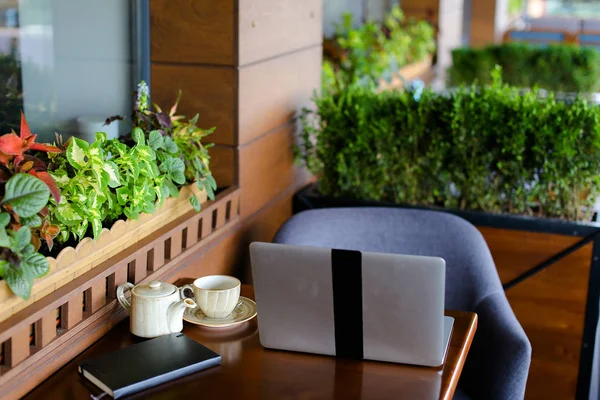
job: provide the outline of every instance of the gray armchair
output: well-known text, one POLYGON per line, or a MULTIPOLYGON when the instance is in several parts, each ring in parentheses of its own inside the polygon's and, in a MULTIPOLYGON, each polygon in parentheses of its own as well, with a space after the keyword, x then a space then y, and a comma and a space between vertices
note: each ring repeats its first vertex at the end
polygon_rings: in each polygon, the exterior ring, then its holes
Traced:
POLYGON ((479 318, 478 328, 454 398, 487 399, 523 399, 531 357, 531 346, 528 339, 516 318, 506 298, 491 255, 485 241, 477 229, 465 220, 453 215, 441 212, 395 208, 334 208, 305 211, 294 216, 283 225, 273 241, 279 243, 389 253, 397 253, 443 257, 447 262, 445 304, 448 309, 464 310, 477 313, 479 318))

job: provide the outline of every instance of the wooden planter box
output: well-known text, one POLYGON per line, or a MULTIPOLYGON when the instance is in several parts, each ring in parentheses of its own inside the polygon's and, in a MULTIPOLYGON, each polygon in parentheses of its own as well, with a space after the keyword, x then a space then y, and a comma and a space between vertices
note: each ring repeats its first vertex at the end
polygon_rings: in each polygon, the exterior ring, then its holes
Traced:
MULTIPOLYGON (((587 399, 588 395, 599 310, 600 288, 600 223, 581 223, 550 219, 454 210, 436 209, 460 216, 475 225, 483 235, 490 249, 511 306, 529 338, 533 347, 532 362, 528 380, 526 399, 587 399)), ((382 206, 427 209, 433 208, 406 206, 380 202, 352 200, 323 196, 318 193, 315 186, 311 185, 298 192, 294 199, 294 212, 315 208, 337 207, 382 206)))
POLYGON ((0 398, 8 400, 21 398, 27 393, 96 341, 127 316, 127 312, 120 306, 115 297, 116 287, 128 281, 135 284, 156 280, 172 282, 172 277, 193 263, 205 262, 207 271, 211 268, 208 260, 203 261, 201 254, 214 247, 240 224, 240 189, 231 187, 220 192, 213 201, 207 201, 199 213, 190 208, 188 212, 151 232, 132 246, 126 248, 110 258, 106 258, 88 271, 0 323, 0 398))
POLYGON ((137 220, 117 220, 110 229, 104 229, 98 239, 86 238, 79 242, 76 248, 68 247, 62 250, 56 258, 48 257, 50 269, 48 274, 34 282, 30 298, 26 301, 12 293, 5 281, 0 281, 0 322, 5 320, 14 314, 75 279, 105 260, 110 258, 127 248, 132 246, 147 236, 152 235, 157 229, 170 223, 193 209, 189 201, 192 194, 197 195, 201 203, 205 203, 207 199, 206 193, 198 189, 195 183, 182 188, 177 198, 168 198, 154 214, 141 214, 137 220))

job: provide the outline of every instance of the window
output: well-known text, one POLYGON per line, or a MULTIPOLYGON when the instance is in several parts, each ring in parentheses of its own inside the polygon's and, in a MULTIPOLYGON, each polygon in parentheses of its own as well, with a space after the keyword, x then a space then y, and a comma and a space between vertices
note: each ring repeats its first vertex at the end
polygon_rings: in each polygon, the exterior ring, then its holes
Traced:
MULTIPOLYGON (((148 42, 148 31, 139 28, 148 25, 148 0, 0 0, 0 134, 18 129, 19 111, 23 109, 33 132, 39 134, 39 141, 53 142, 55 132, 82 137, 93 141, 93 132, 102 125, 103 119, 112 115, 130 115, 132 105, 132 92, 139 79, 148 79, 149 59, 144 42, 148 42)), ((115 135, 128 127, 112 125, 103 129, 115 135)))

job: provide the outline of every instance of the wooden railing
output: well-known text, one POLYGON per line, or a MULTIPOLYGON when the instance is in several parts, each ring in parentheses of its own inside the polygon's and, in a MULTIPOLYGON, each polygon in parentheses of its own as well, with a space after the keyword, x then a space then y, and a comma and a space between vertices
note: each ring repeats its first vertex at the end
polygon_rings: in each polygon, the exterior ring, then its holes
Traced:
POLYGON ((215 201, 205 203, 200 213, 191 212, 159 230, 134 246, 126 249, 47 296, 0 323, 1 360, 0 365, 0 397, 5 398, 19 398, 45 379, 127 316, 117 302, 114 295, 118 285, 127 281, 137 283, 162 279, 177 270, 187 258, 211 242, 239 220, 239 188, 230 188, 217 196, 215 201))

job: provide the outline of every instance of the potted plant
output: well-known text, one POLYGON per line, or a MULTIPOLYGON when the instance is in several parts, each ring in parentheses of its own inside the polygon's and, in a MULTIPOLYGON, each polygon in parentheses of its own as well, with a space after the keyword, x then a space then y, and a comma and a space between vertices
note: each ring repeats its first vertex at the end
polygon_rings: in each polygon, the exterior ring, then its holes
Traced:
MULTIPOLYGON (((210 171, 208 148, 201 141, 214 130, 196 127, 198 116, 190 119, 175 115, 177 104, 167 114, 157 107, 154 111, 149 108, 147 87, 143 81, 136 96, 131 134, 118 139, 108 139, 103 131, 96 133, 96 140, 91 143, 73 137, 65 142, 57 134, 55 146, 36 144, 23 115, 21 135, 11 134, 0 136, 0 182, 3 190, 0 239, 6 246, 0 258, 0 302, 4 319, 80 275, 99 263, 125 250, 161 227, 193 210, 198 211, 207 198, 213 199, 216 183, 210 171), (34 272, 26 274, 27 282, 14 285, 11 279, 21 260, 36 260, 34 272), (38 202, 23 211, 24 195, 35 196, 38 202), (22 181, 26 178, 32 194, 15 192, 14 186, 24 191, 22 181), (31 227, 33 234, 28 238, 23 227, 31 227), (45 278, 33 280, 46 274, 45 278)), ((112 120, 123 119, 115 115, 112 120)))
POLYGON ((0 136, 0 232, 0 276, 14 294, 24 298, 29 297, 33 279, 42 277, 47 274, 49 269, 48 262, 38 251, 43 241, 51 248, 59 228, 47 221, 48 211, 47 205, 51 195, 55 201, 60 201, 60 193, 54 181, 47 171, 45 163, 28 152, 32 151, 39 152, 61 152, 57 147, 35 143, 36 135, 31 134, 23 113, 21 115, 21 127, 19 136, 14 132, 0 136))
POLYGON ((479 228, 489 245, 512 306, 530 338, 534 351, 530 378, 533 387, 548 377, 544 362, 549 358, 566 374, 570 389, 574 392, 579 368, 579 390, 585 390, 589 382, 600 291, 600 266, 597 252, 600 247, 600 224, 594 222, 594 205, 600 191, 600 109, 579 98, 566 103, 557 100, 551 95, 541 96, 536 90, 525 92, 502 83, 500 70, 496 69, 490 86, 464 87, 444 93, 426 90, 416 93, 412 91, 377 92, 351 85, 345 91, 316 97, 316 111, 304 111, 300 146, 296 150, 299 158, 318 179, 318 183, 302 190, 295 197, 295 211, 311 208, 365 205, 428 208, 453 213, 467 219, 479 228), (560 346, 560 353, 556 353, 553 346, 560 346))
POLYGON ((402 86, 402 79, 410 80, 421 75, 430 68, 435 47, 435 33, 433 27, 424 21, 407 21, 399 7, 396 4, 380 24, 374 21, 369 21, 357 28, 353 28, 353 14, 345 13, 342 17, 342 24, 337 26, 334 37, 324 39, 323 92, 340 90, 351 84, 358 84, 375 86, 398 87, 402 86))

